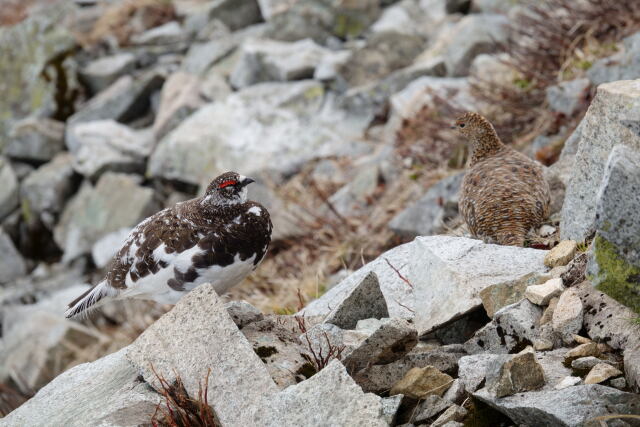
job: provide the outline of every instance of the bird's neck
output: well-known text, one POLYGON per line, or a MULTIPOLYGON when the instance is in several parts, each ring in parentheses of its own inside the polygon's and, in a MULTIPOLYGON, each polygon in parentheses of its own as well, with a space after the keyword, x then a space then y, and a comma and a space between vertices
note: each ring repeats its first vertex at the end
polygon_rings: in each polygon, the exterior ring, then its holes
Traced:
POLYGON ((472 166, 480 161, 496 154, 505 148, 505 146, 501 141, 493 129, 491 131, 474 137, 471 140, 471 161, 470 165, 472 166))

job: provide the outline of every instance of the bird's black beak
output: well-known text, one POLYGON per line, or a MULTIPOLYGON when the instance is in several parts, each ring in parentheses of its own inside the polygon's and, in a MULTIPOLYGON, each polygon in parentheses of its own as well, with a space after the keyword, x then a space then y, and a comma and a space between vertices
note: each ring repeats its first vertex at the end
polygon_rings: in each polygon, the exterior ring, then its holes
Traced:
POLYGON ((255 180, 251 178, 245 176, 243 180, 242 178, 241 185, 244 187, 250 184, 255 182, 255 180))

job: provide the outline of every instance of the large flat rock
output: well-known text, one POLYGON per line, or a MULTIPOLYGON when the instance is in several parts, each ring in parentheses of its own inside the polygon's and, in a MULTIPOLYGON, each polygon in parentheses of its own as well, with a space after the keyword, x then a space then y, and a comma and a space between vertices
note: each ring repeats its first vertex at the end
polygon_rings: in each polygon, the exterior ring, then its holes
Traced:
POLYGON ((223 425, 243 425, 241 420, 254 412, 257 404, 264 397, 277 392, 277 388, 265 366, 229 315, 222 301, 209 283, 198 287, 181 299, 171 311, 163 316, 151 326, 132 344, 128 347, 126 355, 146 381, 156 389, 160 389, 157 374, 163 377, 171 384, 179 375, 189 396, 198 396, 199 389, 208 377, 208 390, 209 402, 223 425))
POLYGON ((424 334, 481 306, 479 292, 486 287, 504 282, 520 279, 531 274, 542 274, 547 270, 542 261, 547 251, 524 248, 485 244, 478 240, 447 236, 416 237, 413 241, 386 252, 348 277, 320 298, 312 302, 301 311, 306 315, 326 315, 344 300, 369 272, 374 271, 378 277, 381 290, 386 300, 390 317, 413 318, 419 333, 424 334))

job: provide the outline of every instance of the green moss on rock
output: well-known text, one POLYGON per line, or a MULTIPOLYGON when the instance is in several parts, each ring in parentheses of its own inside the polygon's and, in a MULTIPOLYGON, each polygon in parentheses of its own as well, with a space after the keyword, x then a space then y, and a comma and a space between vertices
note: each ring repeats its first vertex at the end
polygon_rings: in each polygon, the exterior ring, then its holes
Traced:
POLYGON ((625 305, 629 307, 637 313, 640 313, 640 266, 636 266, 629 263, 619 255, 614 245, 598 234, 595 239, 594 248, 594 252, 595 260, 598 266, 598 271, 595 276, 591 278, 598 289, 625 305))

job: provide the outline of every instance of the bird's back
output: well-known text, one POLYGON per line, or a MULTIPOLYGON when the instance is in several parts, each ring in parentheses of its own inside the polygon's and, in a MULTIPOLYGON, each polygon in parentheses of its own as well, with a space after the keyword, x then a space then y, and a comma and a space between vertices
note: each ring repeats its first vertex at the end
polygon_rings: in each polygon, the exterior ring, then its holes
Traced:
POLYGON ((500 151, 477 162, 467 172, 463 181, 460 198, 460 210, 467 223, 472 234, 485 239, 506 244, 523 244, 524 234, 532 227, 537 227, 547 217, 550 200, 548 184, 544 178, 541 166, 524 155, 508 147, 504 147, 500 151))

